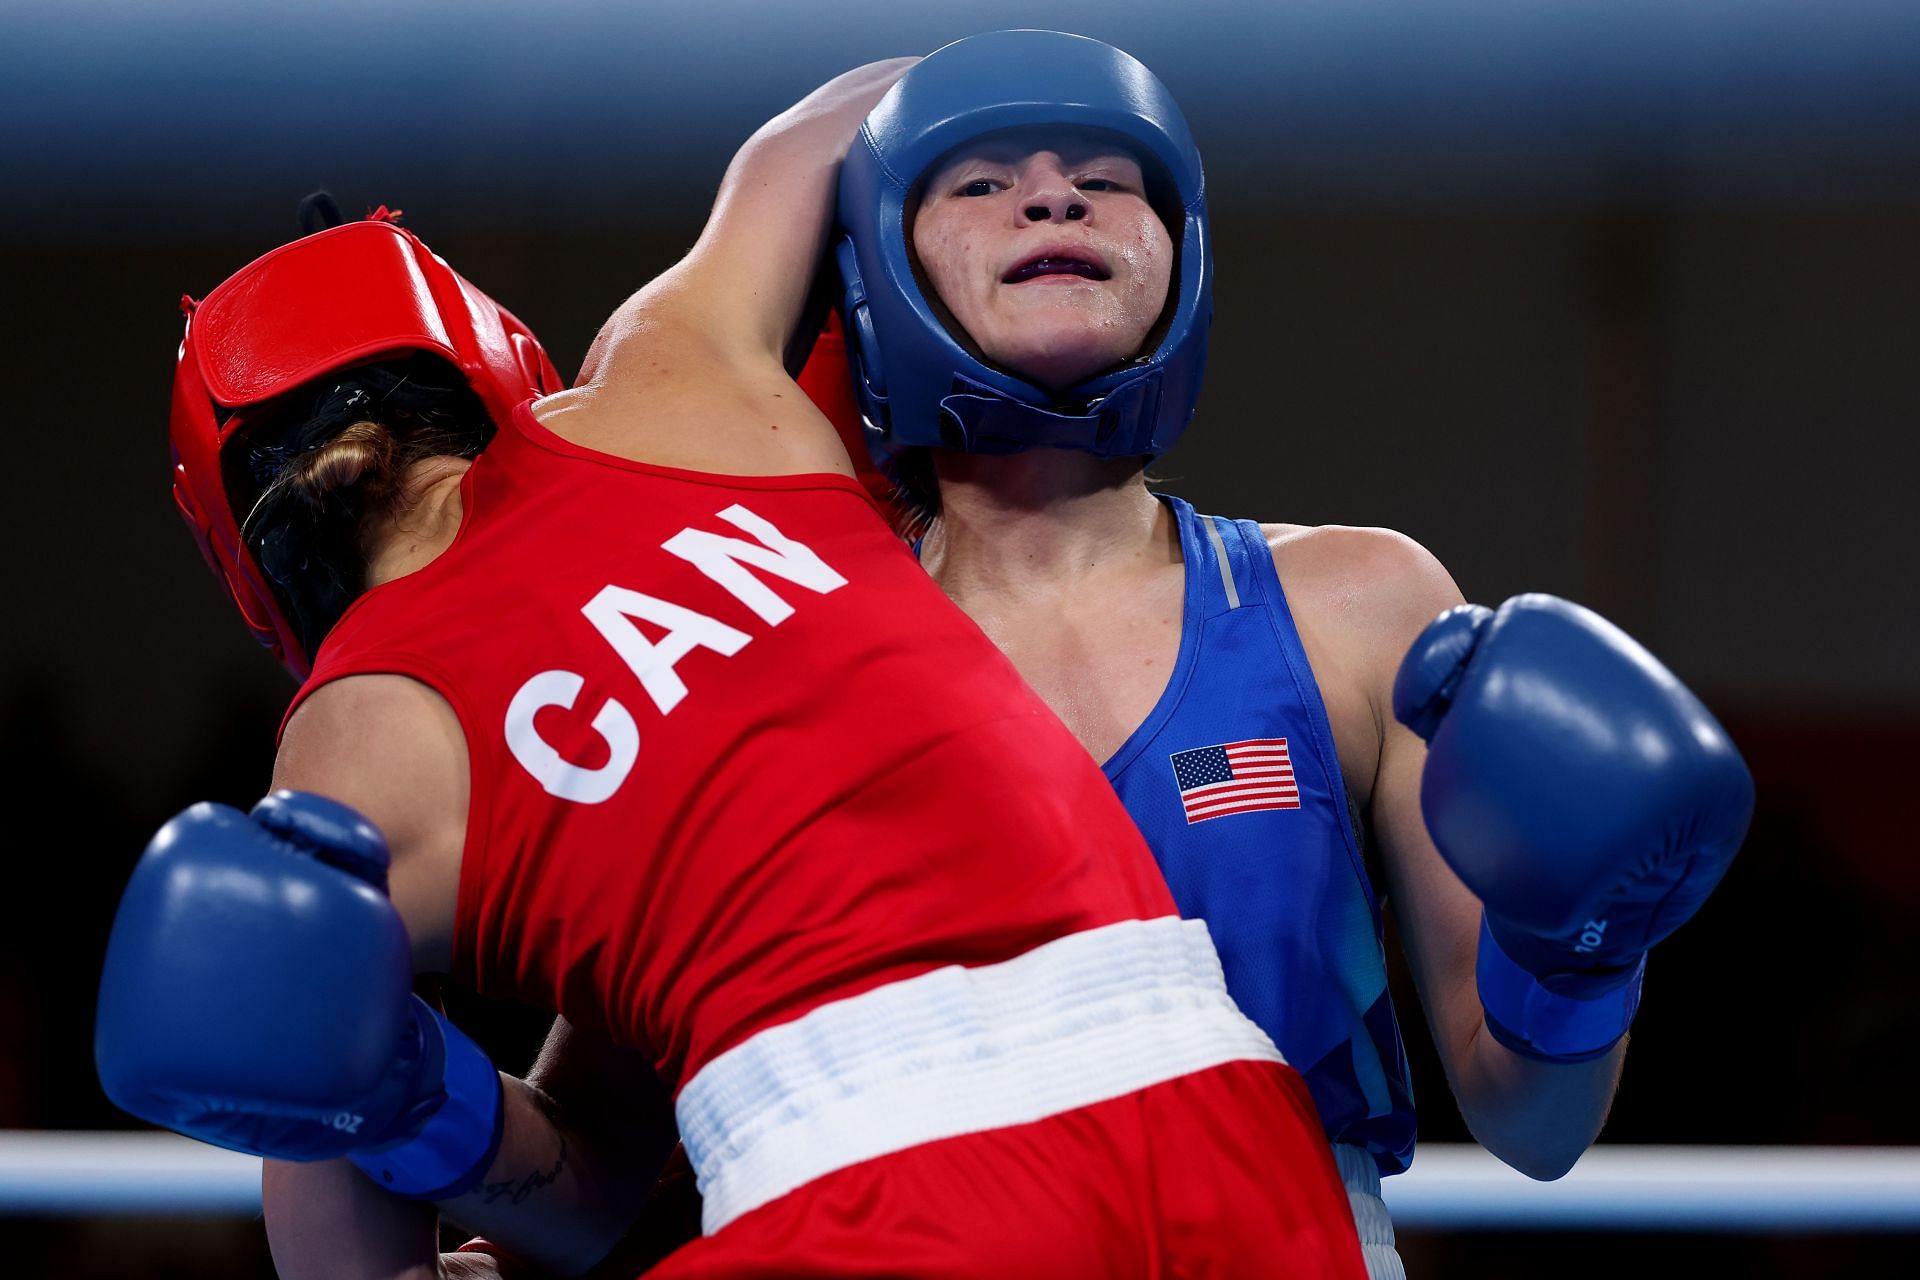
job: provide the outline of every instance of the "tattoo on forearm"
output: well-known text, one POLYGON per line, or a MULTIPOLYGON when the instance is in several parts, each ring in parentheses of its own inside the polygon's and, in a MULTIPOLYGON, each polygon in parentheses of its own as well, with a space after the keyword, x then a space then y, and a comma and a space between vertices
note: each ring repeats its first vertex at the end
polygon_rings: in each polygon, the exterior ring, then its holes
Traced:
POLYGON ((520 1178, 486 1183, 481 1189, 483 1204, 491 1205, 504 1199, 511 1205, 518 1206, 527 1200, 534 1192, 555 1182, 559 1179, 567 1163, 568 1151, 564 1135, 559 1135, 559 1150, 555 1162, 546 1170, 532 1170, 520 1178))

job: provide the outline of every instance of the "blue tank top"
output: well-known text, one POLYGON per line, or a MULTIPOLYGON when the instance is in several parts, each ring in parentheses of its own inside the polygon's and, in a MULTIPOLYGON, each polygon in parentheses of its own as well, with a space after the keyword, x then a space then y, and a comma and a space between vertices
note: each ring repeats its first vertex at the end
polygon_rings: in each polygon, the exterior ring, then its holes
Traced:
POLYGON ((1415 1126, 1408 1066, 1387 987, 1380 908, 1365 866, 1326 713, 1259 525, 1197 515, 1186 501, 1163 496, 1177 520, 1185 564, 1185 601, 1179 654, 1166 690, 1144 721, 1103 767, 1152 848, 1184 917, 1206 919, 1221 957, 1230 993, 1305 1078, 1331 1141, 1363 1145, 1386 1174, 1406 1169, 1414 1148, 1415 1126))

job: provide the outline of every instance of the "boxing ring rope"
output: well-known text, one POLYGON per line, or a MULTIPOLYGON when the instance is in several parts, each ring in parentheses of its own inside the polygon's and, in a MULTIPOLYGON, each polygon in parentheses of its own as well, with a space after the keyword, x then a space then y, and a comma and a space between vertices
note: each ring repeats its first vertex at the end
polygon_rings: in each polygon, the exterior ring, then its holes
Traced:
MULTIPOLYGON (((1424 1144, 1410 1173, 1386 1180, 1383 1195, 1403 1231, 1530 1230, 1593 1231, 1792 1232, 1920 1231, 1920 1148, 1597 1146, 1564 1180, 1534 1183, 1472 1145, 1424 1144)), ((0 1216, 251 1215, 259 1212, 259 1161, 161 1133, 0 1132, 0 1216)))

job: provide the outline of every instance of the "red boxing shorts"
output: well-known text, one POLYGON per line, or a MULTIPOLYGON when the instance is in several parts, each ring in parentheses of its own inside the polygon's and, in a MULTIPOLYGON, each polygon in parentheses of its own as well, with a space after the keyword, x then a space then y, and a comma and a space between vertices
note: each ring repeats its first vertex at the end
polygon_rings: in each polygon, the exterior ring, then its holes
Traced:
POLYGON ((721 1231, 678 1250, 648 1276, 666 1280, 884 1276, 893 1280, 1068 1280, 1224 1277, 1365 1280, 1351 1213, 1310 1098, 1296 1073, 1275 1064, 1243 1060, 1030 1124, 935 1142, 840 1170, 745 1215, 721 1231))
POLYGON ((707 1236, 674 1254, 652 1274, 665 1277, 980 1277, 1365 1276, 1350 1207, 1305 1085, 1229 1000, 1204 923, 1167 918, 1119 923, 1059 939, 998 965, 937 970, 818 1008, 792 1023, 767 1029, 707 1064, 682 1090, 675 1109, 705 1198, 707 1236))

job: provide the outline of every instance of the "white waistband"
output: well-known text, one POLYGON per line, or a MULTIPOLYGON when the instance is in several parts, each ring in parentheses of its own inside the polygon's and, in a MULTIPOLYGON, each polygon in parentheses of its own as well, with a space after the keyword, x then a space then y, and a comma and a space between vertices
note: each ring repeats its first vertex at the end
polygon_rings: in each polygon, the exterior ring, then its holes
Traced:
POLYGON ((1372 1155, 1361 1145, 1336 1143, 1333 1148, 1337 1168, 1348 1194, 1369 1280, 1406 1280, 1404 1265, 1397 1252, 1392 1221, 1381 1193, 1381 1180, 1377 1164, 1372 1155))
POLYGON ((749 1211, 834 1170, 931 1141, 1043 1119, 1227 1062, 1245 1060, 1283 1061, 1271 1042, 1230 1000, 1205 923, 1168 918, 1122 922, 1061 938, 989 967, 945 967, 816 1008, 793 1022, 771 1027, 708 1062, 683 1088, 675 1105, 681 1134, 703 1196, 703 1226, 710 1233, 749 1211))

